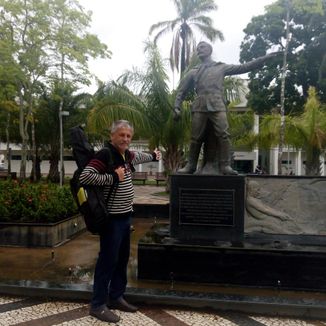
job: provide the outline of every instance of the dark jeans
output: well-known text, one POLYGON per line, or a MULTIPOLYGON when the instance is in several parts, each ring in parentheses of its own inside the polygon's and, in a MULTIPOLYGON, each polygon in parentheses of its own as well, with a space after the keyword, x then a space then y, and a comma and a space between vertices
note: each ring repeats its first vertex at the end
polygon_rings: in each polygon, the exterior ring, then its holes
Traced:
POLYGON ((123 295, 125 291, 127 283, 127 267, 129 258, 130 246, 130 233, 131 211, 130 213, 118 215, 111 215, 107 228, 100 233, 100 250, 95 269, 93 291, 93 297, 90 305, 94 308, 107 304, 108 295, 110 299, 116 299, 123 295))

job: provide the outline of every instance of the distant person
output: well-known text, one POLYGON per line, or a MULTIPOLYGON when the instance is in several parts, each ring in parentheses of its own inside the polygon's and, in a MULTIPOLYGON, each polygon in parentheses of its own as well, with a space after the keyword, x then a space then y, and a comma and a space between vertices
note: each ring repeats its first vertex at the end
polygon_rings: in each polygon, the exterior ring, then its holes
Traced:
POLYGON ((255 169, 255 174, 263 174, 263 170, 261 169, 260 165, 257 165, 255 169))
POLYGON ((214 172, 216 174, 234 175, 238 173, 231 168, 231 157, 230 153, 231 147, 228 129, 229 128, 223 94, 224 93, 223 86, 224 77, 228 75, 236 75, 245 73, 262 66, 265 62, 279 54, 279 52, 269 54, 247 63, 239 65, 232 65, 213 61, 211 57, 212 51, 212 46, 204 41, 197 44, 197 54, 201 62, 200 65, 190 70, 181 81, 176 97, 174 108, 174 115, 176 120, 180 115, 182 102, 190 91, 195 90, 196 96, 192 106, 192 130, 189 154, 186 166, 182 169, 178 170, 178 173, 192 174, 196 171, 199 154, 203 143, 207 143, 206 149, 204 149, 204 157, 205 165, 199 173, 206 174, 214 172), (218 161, 219 171, 216 171, 216 161, 218 161))
POLYGON ((128 148, 134 134, 134 130, 131 124, 125 120, 120 120, 113 123, 111 129, 111 140, 108 146, 113 160, 113 164, 109 165, 109 161, 108 152, 104 150, 97 153, 94 159, 91 160, 80 175, 80 180, 81 184, 93 185, 102 185, 105 198, 111 193, 107 203, 107 208, 110 215, 107 225, 100 233, 100 250, 95 269, 93 291, 93 296, 91 302, 90 315, 91 315, 102 321, 116 323, 121 319, 108 308, 116 309, 128 312, 136 312, 137 308, 126 301, 123 296, 126 289, 127 281, 127 267, 129 258, 130 246, 130 239, 131 217, 133 209, 134 188, 132 182, 132 174, 135 164, 159 160, 161 156, 160 151, 156 150, 151 154, 133 151, 129 151, 128 148))

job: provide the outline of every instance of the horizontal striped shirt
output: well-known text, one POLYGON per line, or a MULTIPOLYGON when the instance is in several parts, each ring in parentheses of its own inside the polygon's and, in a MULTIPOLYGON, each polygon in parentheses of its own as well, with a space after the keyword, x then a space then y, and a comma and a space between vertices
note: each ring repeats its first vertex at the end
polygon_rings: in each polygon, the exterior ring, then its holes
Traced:
MULTIPOLYGON (((113 154, 113 160, 114 168, 111 167, 112 172, 107 172, 108 169, 105 160, 105 155, 99 155, 90 161, 81 174, 79 179, 81 184, 103 186, 104 196, 107 201, 107 208, 109 213, 114 214, 121 214, 131 212, 132 208, 134 196, 134 188, 132 182, 132 173, 130 164, 124 160, 120 154, 119 160, 125 163, 116 166, 114 156, 113 154), (118 181, 118 175, 113 171, 120 166, 125 167, 124 177, 124 181, 118 181), (110 193, 110 199, 106 199, 110 193)), ((153 155, 141 152, 135 152, 131 152, 131 164, 134 165, 142 163, 153 161, 153 155)))

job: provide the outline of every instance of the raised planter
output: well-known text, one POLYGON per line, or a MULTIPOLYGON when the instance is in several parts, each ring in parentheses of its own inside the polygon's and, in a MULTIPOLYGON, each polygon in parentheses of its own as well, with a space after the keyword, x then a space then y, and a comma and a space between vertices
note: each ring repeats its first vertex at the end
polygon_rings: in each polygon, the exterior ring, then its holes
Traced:
POLYGON ((85 224, 82 216, 76 215, 72 217, 55 223, 18 223, 0 222, 0 246, 11 246, 34 247, 55 247, 67 241, 77 234, 85 229, 85 224))

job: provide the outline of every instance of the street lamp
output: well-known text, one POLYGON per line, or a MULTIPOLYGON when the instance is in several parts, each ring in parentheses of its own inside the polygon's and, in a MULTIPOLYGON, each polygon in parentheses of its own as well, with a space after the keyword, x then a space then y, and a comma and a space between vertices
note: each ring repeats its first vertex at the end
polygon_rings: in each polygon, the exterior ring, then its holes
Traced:
POLYGON ((67 111, 59 111, 59 115, 60 133, 60 164, 59 168, 60 176, 60 186, 64 185, 63 184, 63 171, 64 167, 63 152, 63 124, 62 117, 65 116, 69 116, 69 112, 67 111))

